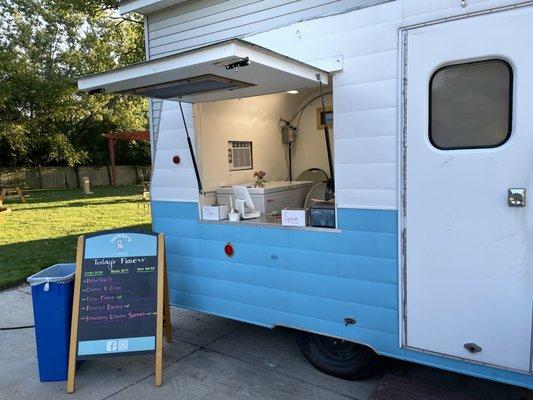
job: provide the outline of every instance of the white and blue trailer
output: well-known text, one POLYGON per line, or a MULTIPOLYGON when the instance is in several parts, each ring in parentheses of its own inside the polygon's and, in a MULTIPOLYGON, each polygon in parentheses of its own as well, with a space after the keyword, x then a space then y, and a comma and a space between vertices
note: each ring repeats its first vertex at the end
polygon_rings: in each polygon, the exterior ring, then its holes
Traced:
POLYGON ((121 4, 121 13, 136 12, 144 15, 147 62, 79 79, 79 88, 92 92, 118 92, 149 97, 153 165, 151 207, 154 231, 165 232, 171 304, 267 327, 288 327, 301 331, 300 344, 309 360, 324 371, 351 378, 367 374, 374 365, 374 353, 484 378, 532 388, 533 244, 533 211, 526 197, 533 181, 533 1, 508 0, 197 0, 130 0, 121 4), (301 119, 292 163, 296 173, 315 166, 335 174, 336 228, 290 228, 266 222, 233 223, 202 220, 201 208, 217 186, 243 181, 251 171, 228 171, 228 140, 252 140, 254 165, 278 180, 286 179, 286 152, 279 133, 279 118, 290 120, 298 112, 301 119), (319 85, 327 93, 326 100, 333 110, 333 172, 329 170, 315 114, 319 85), (198 174, 205 187, 200 195, 192 155, 197 155, 198 174), (229 242, 235 251, 231 258, 223 251, 229 242), (189 150, 184 121, 194 146, 189 150))

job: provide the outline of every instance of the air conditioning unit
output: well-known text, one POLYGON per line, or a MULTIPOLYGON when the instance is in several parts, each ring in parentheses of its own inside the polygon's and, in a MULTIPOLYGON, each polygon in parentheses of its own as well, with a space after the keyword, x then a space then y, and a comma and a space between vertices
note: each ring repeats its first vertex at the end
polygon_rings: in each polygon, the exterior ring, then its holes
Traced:
POLYGON ((228 141, 228 156, 229 170, 231 171, 248 170, 253 169, 252 144, 252 141, 228 141))

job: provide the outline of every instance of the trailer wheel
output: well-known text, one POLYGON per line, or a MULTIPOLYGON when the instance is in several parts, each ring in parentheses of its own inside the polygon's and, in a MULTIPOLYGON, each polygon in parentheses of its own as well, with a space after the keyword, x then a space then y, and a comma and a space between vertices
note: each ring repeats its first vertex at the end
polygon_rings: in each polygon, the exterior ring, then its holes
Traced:
POLYGON ((299 331, 295 333, 296 339, 300 349, 309 362, 315 367, 325 373, 340 378, 350 380, 358 380, 369 376, 377 371, 381 363, 381 358, 369 347, 340 339, 299 331))

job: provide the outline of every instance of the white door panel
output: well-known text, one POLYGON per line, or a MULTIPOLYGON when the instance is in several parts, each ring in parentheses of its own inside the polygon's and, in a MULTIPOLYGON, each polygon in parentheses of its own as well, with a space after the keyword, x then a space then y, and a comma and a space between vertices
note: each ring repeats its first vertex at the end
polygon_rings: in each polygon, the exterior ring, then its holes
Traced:
POLYGON ((525 8, 473 17, 412 30, 408 32, 407 75, 407 194, 406 227, 407 231, 406 344, 411 347, 523 371, 530 370, 533 285, 532 269, 533 237, 533 38, 533 8, 525 8), (512 129, 510 139, 500 146, 492 148, 441 150, 432 145, 429 138, 430 80, 435 71, 444 66, 491 59, 503 59, 511 65, 513 74, 512 113, 512 129), (507 192, 508 188, 527 188, 530 202, 523 208, 507 206, 507 192), (463 346, 467 343, 476 343, 483 350, 473 354, 463 346))

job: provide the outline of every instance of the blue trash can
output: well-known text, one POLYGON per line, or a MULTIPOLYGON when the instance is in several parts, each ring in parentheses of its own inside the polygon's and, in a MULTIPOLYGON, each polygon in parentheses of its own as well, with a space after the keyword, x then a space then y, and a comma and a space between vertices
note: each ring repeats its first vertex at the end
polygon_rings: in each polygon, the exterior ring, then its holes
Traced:
POLYGON ((31 286, 35 328, 36 343, 40 381, 43 382, 67 380, 70 332, 75 269, 75 263, 56 264, 31 276, 27 280, 31 286))

